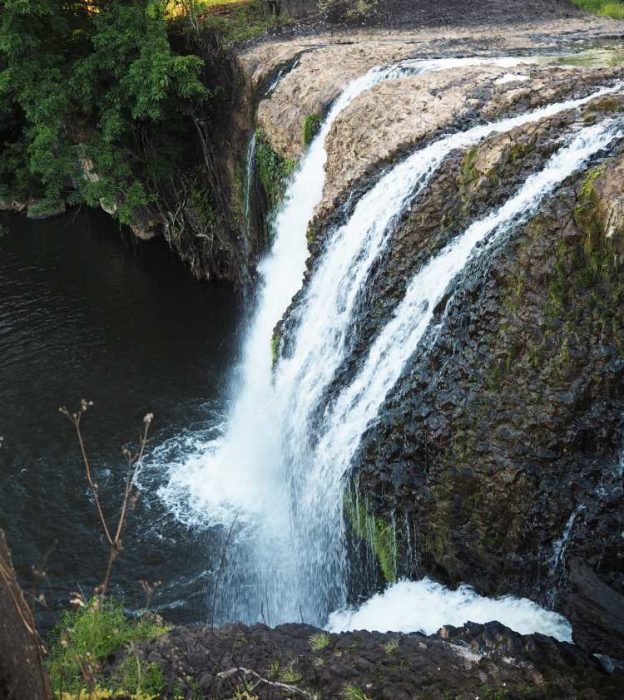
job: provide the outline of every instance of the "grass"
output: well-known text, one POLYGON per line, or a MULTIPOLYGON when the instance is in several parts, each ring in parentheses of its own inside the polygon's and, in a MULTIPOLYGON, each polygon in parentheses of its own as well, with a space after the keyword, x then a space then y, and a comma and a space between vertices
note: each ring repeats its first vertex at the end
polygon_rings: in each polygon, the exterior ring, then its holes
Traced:
POLYGON ((279 679, 281 682, 289 684, 296 684, 302 680, 302 675, 294 668, 294 664, 291 664, 280 672, 279 679))
POLYGON ((386 655, 390 655, 397 651, 399 647, 399 642, 396 638, 384 643, 383 648, 386 655))
POLYGON ((312 635, 309 640, 311 651, 320 651, 324 649, 328 646, 330 642, 330 638, 328 634, 323 632, 312 635))
POLYGON ((344 687, 342 695, 343 700, 370 700, 369 698, 360 688, 353 684, 349 684, 344 687))
POLYGON ((592 13, 617 19, 624 19, 624 2, 620 2, 611 0, 572 0, 574 4, 582 9, 592 13))
POLYGON ((136 655, 129 655, 110 678, 104 678, 102 673, 105 663, 112 655, 133 644, 148 641, 165 633, 167 628, 151 620, 127 617, 119 603, 94 597, 81 609, 66 612, 52 635, 53 639, 47 664, 52 687, 55 692, 77 694, 95 685, 109 687, 138 695, 157 694, 163 685, 162 671, 154 664, 143 664, 136 655))
POLYGON ((251 0, 247 2, 237 2, 233 0, 229 0, 227 4, 213 0, 207 0, 200 3, 199 13, 201 24, 204 28, 212 30, 219 35, 223 44, 229 45, 250 40, 264 35, 271 27, 286 26, 292 22, 290 18, 282 16, 276 17, 264 11, 260 0, 251 0), (210 9, 219 5, 223 6, 217 12, 210 9))

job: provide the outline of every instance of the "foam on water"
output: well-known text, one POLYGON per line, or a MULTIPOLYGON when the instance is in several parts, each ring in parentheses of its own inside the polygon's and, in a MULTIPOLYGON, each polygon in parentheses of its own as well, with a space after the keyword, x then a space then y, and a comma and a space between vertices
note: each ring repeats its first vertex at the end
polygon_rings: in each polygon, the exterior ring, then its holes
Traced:
POLYGON ((497 621, 522 634, 540 633, 567 642, 572 642, 572 629, 567 620, 557 613, 545 610, 530 600, 508 596, 493 599, 480 596, 470 587, 462 586, 455 590, 449 589, 429 579, 425 578, 416 582, 404 580, 397 582, 383 592, 374 596, 357 608, 341 610, 331 613, 326 629, 334 633, 355 630, 433 634, 445 625, 460 626, 468 622, 482 623, 497 621))

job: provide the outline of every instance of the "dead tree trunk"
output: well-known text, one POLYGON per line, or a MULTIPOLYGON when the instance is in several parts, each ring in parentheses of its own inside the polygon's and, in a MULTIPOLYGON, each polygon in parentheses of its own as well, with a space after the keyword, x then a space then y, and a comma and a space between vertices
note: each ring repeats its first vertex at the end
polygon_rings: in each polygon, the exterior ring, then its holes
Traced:
POLYGON ((9 551, 3 533, 0 529, 0 700, 50 700, 51 693, 47 677, 42 661, 40 640, 36 630, 34 618, 16 578, 9 551))

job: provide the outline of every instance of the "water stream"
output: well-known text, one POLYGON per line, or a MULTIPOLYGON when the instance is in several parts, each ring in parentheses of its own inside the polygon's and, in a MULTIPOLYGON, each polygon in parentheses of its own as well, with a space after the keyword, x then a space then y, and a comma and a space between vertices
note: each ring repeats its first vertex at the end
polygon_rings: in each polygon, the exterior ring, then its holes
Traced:
MULTIPOLYGON (((348 221, 327 234, 325 248, 295 313, 291 352, 273 367, 271 339, 275 326, 301 286, 307 254, 306 229, 322 196, 326 155, 324 143, 334 121, 357 95, 383 80, 454 66, 454 60, 435 62, 410 62, 372 70, 349 85, 331 109, 291 183, 284 204, 275 221, 275 238, 272 250, 261 265, 262 286, 256 312, 247 341, 233 403, 224 432, 206 444, 194 446, 194 454, 169 466, 169 479, 159 494, 181 521, 193 527, 221 524, 229 531, 220 587, 217 619, 264 620, 272 624, 300 619, 324 625, 330 612, 347 604, 343 504, 344 482, 360 440, 432 322, 435 307, 468 264, 486 256, 485 252, 537 207, 556 186, 621 135, 619 125, 608 121, 578 130, 508 202, 460 233, 415 275, 393 316, 373 341, 357 373, 331 406, 322 406, 324 392, 343 361, 346 342, 353 329, 354 305, 402 212, 425 187, 431 175, 450 152, 497 133, 580 106, 597 96, 620 90, 619 86, 601 89, 587 97, 556 104, 442 138, 392 167, 359 201, 348 221)), ((496 59, 499 65, 517 65, 519 59, 496 59)))

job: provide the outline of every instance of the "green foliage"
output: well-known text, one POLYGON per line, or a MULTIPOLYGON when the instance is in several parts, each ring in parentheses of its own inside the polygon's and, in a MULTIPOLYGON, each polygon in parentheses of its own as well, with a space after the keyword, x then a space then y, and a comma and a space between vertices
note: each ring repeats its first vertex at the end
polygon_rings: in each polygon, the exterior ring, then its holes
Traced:
POLYGON ((159 695, 164 691, 166 683, 162 667, 156 662, 145 662, 136 655, 129 654, 116 670, 107 684, 109 689, 137 696, 144 696, 151 697, 159 695))
POLYGON ((602 16, 606 16, 618 19, 624 19, 624 3, 622 2, 610 0, 571 0, 579 7, 585 10, 602 16))
POLYGON ((323 632, 312 635, 309 640, 311 651, 320 651, 327 647, 330 642, 330 636, 326 633, 323 632))
POLYGON ((248 3, 233 4, 227 12, 217 13, 206 12, 201 14, 201 23, 204 28, 214 31, 218 36, 222 44, 227 45, 247 41, 262 35, 270 28, 285 26, 291 23, 291 19, 287 17, 276 17, 263 11, 261 0, 253 0, 248 3))
POLYGON ((369 512, 362 498, 357 498, 354 492, 350 490, 345 499, 345 509, 354 532, 357 537, 368 542, 376 557, 386 583, 391 583, 395 581, 397 576, 396 567, 395 535, 393 526, 382 518, 369 512))
POLYGON ((271 147, 262 132, 258 132, 257 137, 256 159, 259 179, 268 201, 269 211, 277 208, 281 202, 285 192, 289 178, 296 166, 296 161, 281 158, 271 147))
POLYGON ((310 114, 305 117, 303 125, 303 131, 302 136, 304 145, 307 146, 311 143, 314 138, 319 131, 322 123, 322 115, 318 113, 310 114))
POLYGON ((357 686, 353 684, 349 684, 344 687, 342 695, 343 700, 370 700, 368 696, 357 686))
POLYGON ((302 677, 301 673, 296 670, 293 663, 284 669, 280 671, 279 678, 281 682, 289 684, 295 684, 301 681, 302 677))
MULTIPOLYGON (((146 642, 166 632, 167 628, 149 620, 126 617, 120 604, 93 598, 88 604, 78 610, 65 612, 54 633, 48 663, 48 669, 53 690, 76 693, 86 687, 84 673, 85 669, 99 681, 104 662, 113 654, 133 643, 146 642)), ((143 667, 131 654, 122 665, 116 677, 105 685, 134 683, 134 687, 129 686, 123 689, 144 693, 153 688, 162 680, 159 670, 149 664, 143 667)))
POLYGON ((323 12, 337 14, 351 20, 361 20, 373 15, 377 8, 378 0, 318 0, 318 8, 323 12))
POLYGON ((148 203, 154 185, 168 177, 188 152, 189 120, 208 94, 200 79, 203 62, 197 55, 177 55, 171 46, 165 14, 165 0, 92 0, 88 3, 69 0, 60 4, 53 0, 6 0, 0 20, 0 148, 3 154, 0 181, 19 197, 34 193, 54 202, 71 195, 71 201, 97 205, 101 199, 117 204, 120 221, 129 222, 134 208, 148 203))

